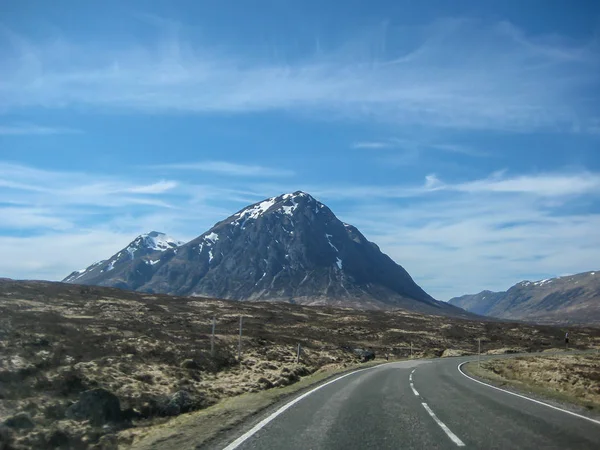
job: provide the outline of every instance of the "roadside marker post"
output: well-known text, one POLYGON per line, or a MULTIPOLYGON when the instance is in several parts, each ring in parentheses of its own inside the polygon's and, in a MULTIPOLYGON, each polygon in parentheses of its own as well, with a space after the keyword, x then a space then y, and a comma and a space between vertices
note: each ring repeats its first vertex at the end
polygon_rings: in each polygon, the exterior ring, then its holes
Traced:
POLYGON ((296 363, 299 364, 301 349, 301 345, 302 344, 298 343, 297 350, 297 358, 296 363))
POLYGON ((212 325, 211 344, 211 357, 214 357, 214 352, 215 334, 216 320, 215 316, 213 316, 212 321, 212 325))
POLYGON ((478 338, 478 366, 480 369, 480 365, 481 349, 481 338, 478 338))
POLYGON ((240 316, 239 331, 239 335, 238 354, 238 359, 241 365, 242 346, 242 336, 243 320, 243 316, 240 316))
POLYGON ((412 341, 410 341, 410 359, 414 358, 413 357, 413 352, 412 341))

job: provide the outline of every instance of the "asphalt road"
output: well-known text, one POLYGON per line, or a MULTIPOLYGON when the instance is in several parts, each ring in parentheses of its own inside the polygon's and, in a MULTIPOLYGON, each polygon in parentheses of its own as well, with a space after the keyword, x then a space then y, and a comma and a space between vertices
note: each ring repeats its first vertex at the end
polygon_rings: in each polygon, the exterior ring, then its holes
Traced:
POLYGON ((460 374, 457 365, 473 357, 421 361, 417 360, 392 363, 353 373, 302 396, 271 420, 268 416, 261 422, 241 436, 233 436, 227 450, 272 449, 413 449, 454 449, 458 447, 485 449, 600 449, 600 424, 480 384, 460 374))

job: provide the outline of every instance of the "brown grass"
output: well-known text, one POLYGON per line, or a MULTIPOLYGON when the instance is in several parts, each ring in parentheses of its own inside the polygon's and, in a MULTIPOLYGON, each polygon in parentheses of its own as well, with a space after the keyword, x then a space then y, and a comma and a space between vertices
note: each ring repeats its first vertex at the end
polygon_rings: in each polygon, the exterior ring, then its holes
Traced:
POLYGON ((552 399, 579 405, 591 410, 600 411, 600 354, 586 354, 584 355, 573 355, 520 357, 508 359, 496 359, 482 362, 480 369, 475 362, 466 365, 466 369, 474 375, 487 379, 497 384, 507 385, 513 387, 552 399))

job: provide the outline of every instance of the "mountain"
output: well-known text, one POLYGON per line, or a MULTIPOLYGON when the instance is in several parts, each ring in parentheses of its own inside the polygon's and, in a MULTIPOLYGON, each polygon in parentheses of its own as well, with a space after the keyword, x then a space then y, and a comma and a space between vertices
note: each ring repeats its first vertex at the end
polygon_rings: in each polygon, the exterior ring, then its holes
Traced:
POLYGON ((568 324, 600 324, 600 271, 598 272, 587 272, 574 275, 542 280, 534 282, 528 281, 522 281, 504 292, 498 292, 484 291, 478 294, 461 296, 451 299, 449 303, 474 313, 499 318, 520 320, 539 323, 568 324))
POLYGON ((142 286, 151 278, 153 273, 152 267, 159 262, 162 257, 169 257, 175 254, 177 250, 184 243, 162 233, 154 231, 138 236, 125 248, 107 260, 98 261, 85 269, 73 272, 62 281, 62 282, 116 287, 135 290, 142 286))
POLYGON ((306 193, 299 191, 270 198, 247 207, 218 223, 197 238, 181 246, 176 245, 146 254, 137 251, 129 257, 129 250, 121 251, 111 259, 69 276, 63 281, 81 284, 97 284, 150 292, 256 301, 280 301, 312 305, 332 305, 365 308, 402 308, 422 312, 465 316, 465 312, 446 303, 435 300, 416 284, 404 269, 381 251, 377 245, 367 240, 355 227, 341 222, 329 208, 306 193))

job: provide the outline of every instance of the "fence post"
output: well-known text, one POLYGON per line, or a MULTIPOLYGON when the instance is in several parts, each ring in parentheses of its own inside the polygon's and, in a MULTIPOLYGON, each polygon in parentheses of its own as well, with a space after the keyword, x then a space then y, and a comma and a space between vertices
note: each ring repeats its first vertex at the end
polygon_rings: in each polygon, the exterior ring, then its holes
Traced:
POLYGON ((241 365, 242 346, 242 334, 243 320, 243 316, 240 316, 239 331, 239 335, 238 354, 238 359, 241 365))
POLYGON ((215 316, 213 316, 212 321, 212 325, 211 344, 211 357, 214 357, 214 353, 215 335, 216 320, 215 316))

